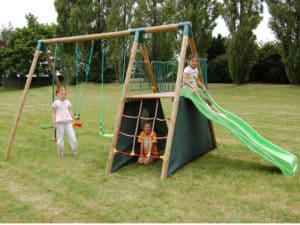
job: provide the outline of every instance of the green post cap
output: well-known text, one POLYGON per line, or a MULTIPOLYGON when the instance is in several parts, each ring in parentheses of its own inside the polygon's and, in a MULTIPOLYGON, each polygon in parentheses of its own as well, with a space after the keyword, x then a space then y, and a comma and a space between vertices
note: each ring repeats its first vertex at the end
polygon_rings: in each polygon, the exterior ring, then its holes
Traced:
POLYGON ((37 44, 37 45, 36 49, 40 51, 45 51, 46 49, 46 48, 42 40, 39 40, 37 44))
POLYGON ((144 38, 143 33, 144 35, 144 29, 138 29, 140 30, 136 30, 134 40, 140 42, 138 43, 143 43, 144 42, 144 38))
POLYGON ((190 22, 180 22, 182 23, 178 23, 178 28, 183 30, 184 31, 184 35, 188 35, 190 39, 192 36, 193 36, 190 22))
POLYGON ((185 24, 186 25, 190 26, 191 23, 188 21, 189 22, 184 22, 178 23, 178 28, 180 29, 184 29, 185 24))
POLYGON ((143 35, 145 31, 145 29, 143 28, 138 28, 136 29, 132 29, 130 32, 131 35, 135 35, 134 40, 140 42, 138 43, 142 43, 144 42, 144 38, 143 35))

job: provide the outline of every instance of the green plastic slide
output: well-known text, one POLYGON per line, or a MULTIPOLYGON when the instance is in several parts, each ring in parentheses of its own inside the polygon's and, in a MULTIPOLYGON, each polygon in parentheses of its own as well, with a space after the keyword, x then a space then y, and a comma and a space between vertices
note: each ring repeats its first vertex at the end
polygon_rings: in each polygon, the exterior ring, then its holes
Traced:
POLYGON ((297 158, 294 154, 290 153, 276 145, 264 138, 257 132, 247 123, 237 116, 225 110, 216 103, 206 91, 200 90, 203 95, 215 106, 219 112, 214 111, 207 103, 205 100, 198 95, 194 94, 190 88, 183 87, 181 90, 181 95, 190 100, 194 105, 205 117, 228 130, 242 142, 248 149, 269 162, 279 168, 285 176, 294 176, 297 169, 298 162, 297 158))

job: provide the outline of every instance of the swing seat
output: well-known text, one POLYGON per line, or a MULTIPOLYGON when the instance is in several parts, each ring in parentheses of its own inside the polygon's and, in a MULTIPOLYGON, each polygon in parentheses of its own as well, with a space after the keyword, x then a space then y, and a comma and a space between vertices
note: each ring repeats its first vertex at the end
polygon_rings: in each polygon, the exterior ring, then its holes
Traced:
POLYGON ((42 129, 46 129, 53 128, 53 125, 46 124, 38 126, 42 129))
POLYGON ((113 134, 102 134, 103 138, 104 137, 112 138, 113 136, 113 134))
POLYGON ((72 122, 72 126, 75 127, 82 127, 82 123, 80 122, 72 122))
MULTIPOLYGON (((46 129, 53 128, 53 125, 46 124, 38 126, 42 129, 46 129)), ((72 126, 75 127, 82 127, 82 123, 80 122, 72 122, 72 126)))

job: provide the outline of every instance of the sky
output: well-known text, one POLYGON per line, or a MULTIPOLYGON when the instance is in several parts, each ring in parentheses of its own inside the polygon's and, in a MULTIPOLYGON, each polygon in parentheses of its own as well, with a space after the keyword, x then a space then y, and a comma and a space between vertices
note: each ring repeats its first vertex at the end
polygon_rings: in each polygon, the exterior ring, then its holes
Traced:
MULTIPOLYGON (((39 23, 49 24, 56 23, 57 14, 55 10, 54 4, 54 0, 0 0, 0 29, 3 27, 7 27, 10 21, 14 28, 26 26, 26 22, 25 15, 29 13, 33 14, 37 19, 39 23)), ((264 18, 260 24, 254 32, 257 37, 257 43, 262 44, 267 42, 277 40, 269 27, 268 28, 268 23, 270 16, 266 5, 264 2, 264 18)), ((219 33, 223 36, 228 36, 229 33, 224 21, 220 16, 217 20, 217 25, 213 32, 213 36, 217 36, 219 33)))

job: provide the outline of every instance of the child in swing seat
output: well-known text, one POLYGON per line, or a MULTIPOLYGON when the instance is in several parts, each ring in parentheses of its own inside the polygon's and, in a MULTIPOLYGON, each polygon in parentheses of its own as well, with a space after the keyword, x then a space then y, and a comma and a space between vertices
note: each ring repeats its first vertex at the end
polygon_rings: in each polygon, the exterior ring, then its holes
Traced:
POLYGON ((70 101, 66 99, 67 92, 66 92, 65 88, 59 88, 56 90, 56 94, 58 98, 58 99, 54 101, 52 105, 53 111, 52 116, 53 122, 53 126, 56 131, 57 140, 58 154, 60 156, 64 156, 64 131, 66 131, 73 154, 74 157, 78 156, 78 146, 74 130, 72 126, 72 120, 74 119, 78 120, 79 118, 80 117, 74 115, 71 111, 71 105, 70 101))
POLYGON ((200 81, 198 77, 199 73, 198 68, 198 63, 199 59, 197 54, 191 54, 188 59, 188 66, 184 69, 183 80, 183 86, 185 86, 191 88, 195 94, 197 94, 204 100, 205 100, 210 107, 212 109, 216 112, 218 113, 219 112, 214 106, 199 90, 199 88, 203 89, 204 91, 208 91, 207 90, 203 84, 200 81))
POLYGON ((143 130, 140 134, 138 140, 138 141, 140 144, 140 154, 143 155, 139 157, 138 160, 138 164, 143 165, 149 165, 153 163, 154 161, 151 155, 154 156, 158 156, 157 143, 156 133, 153 131, 152 130, 152 122, 150 121, 145 121, 143 126, 143 130))

